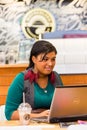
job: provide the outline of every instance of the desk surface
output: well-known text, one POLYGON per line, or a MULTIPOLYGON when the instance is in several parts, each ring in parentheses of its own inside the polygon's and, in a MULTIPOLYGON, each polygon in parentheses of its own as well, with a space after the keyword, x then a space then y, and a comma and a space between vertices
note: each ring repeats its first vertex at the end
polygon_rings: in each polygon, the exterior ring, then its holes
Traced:
MULTIPOLYGON (((41 123, 34 122, 30 122, 29 126, 37 126, 35 127, 40 126, 41 128, 41 130, 50 130, 48 129, 55 130, 68 130, 65 128, 59 128, 61 127, 57 124, 53 124, 41 123)), ((0 126, 19 126, 20 125, 19 121, 0 121, 0 126)))

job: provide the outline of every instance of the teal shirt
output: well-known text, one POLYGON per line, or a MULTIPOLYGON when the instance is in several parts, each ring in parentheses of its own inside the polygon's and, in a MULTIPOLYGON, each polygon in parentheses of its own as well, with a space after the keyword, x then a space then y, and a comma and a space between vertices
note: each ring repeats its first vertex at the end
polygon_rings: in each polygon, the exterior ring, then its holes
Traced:
POLYGON ((8 90, 8 93, 6 101, 5 109, 5 113, 7 120, 10 120, 11 118, 11 116, 15 109, 16 111, 19 105, 22 101, 22 97, 24 88, 24 74, 23 73, 19 73, 15 78, 10 86, 8 90))
POLYGON ((43 108, 47 109, 45 108, 49 109, 51 104, 52 99, 54 91, 54 87, 53 86, 49 81, 48 84, 46 88, 44 89, 40 88, 38 84, 36 83, 34 83, 34 93, 35 91, 34 100, 34 104, 36 109, 43 108))
MULTIPOLYGON (((16 110, 17 110, 20 103, 22 103, 23 96, 24 86, 24 75, 23 73, 19 73, 15 78, 9 88, 7 97, 6 102, 5 113, 7 120, 10 120, 11 118, 12 113, 16 110)), ((49 108, 51 103, 52 98, 53 96, 54 88, 50 82, 48 82, 48 84, 46 88, 46 90, 41 89, 35 82, 34 87, 34 105, 36 109, 39 108, 49 108)))

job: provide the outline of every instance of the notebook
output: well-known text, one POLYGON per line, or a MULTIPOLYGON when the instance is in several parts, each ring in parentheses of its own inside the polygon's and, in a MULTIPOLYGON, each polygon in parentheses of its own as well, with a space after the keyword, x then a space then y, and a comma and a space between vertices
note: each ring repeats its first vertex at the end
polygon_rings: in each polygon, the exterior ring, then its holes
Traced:
POLYGON ((50 122, 68 122, 80 120, 87 120, 87 85, 79 85, 77 86, 69 86, 59 87, 55 88, 55 90, 51 106, 50 110, 49 121, 50 122))
POLYGON ((50 113, 48 118, 46 119, 41 119, 37 121, 41 121, 40 120, 43 122, 55 123, 64 122, 70 122, 80 120, 87 120, 87 85, 77 85, 75 86, 65 86, 61 87, 61 86, 56 87, 54 93, 50 109, 50 113))

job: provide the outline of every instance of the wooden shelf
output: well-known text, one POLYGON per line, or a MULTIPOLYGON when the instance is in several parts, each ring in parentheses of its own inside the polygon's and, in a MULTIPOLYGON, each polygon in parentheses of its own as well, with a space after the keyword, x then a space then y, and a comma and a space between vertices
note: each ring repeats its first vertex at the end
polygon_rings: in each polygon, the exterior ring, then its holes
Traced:
POLYGON ((19 68, 17 67, 23 67, 24 68, 28 66, 28 64, 3 64, 5 65, 0 65, 0 68, 17 68, 15 67, 19 68))

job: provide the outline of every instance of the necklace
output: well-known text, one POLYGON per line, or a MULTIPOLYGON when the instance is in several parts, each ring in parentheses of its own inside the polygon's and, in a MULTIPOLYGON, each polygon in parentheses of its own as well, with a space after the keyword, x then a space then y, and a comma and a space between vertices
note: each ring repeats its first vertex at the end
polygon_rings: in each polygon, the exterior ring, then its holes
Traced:
POLYGON ((47 93, 47 90, 44 89, 44 93, 47 93))
POLYGON ((41 91, 45 93, 48 93, 47 87, 45 88, 41 88, 38 84, 37 82, 36 84, 36 88, 37 86, 38 91, 41 91))

